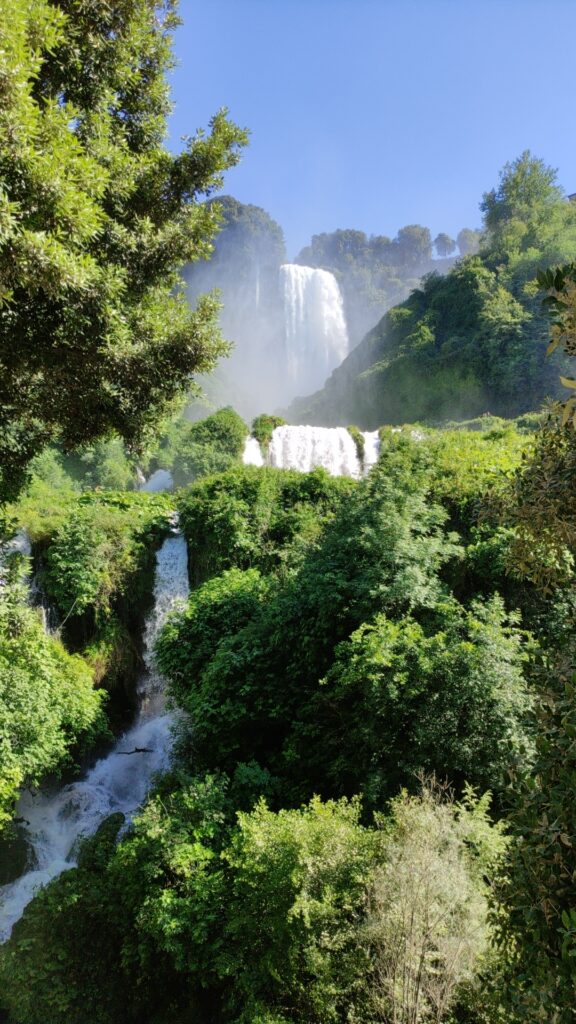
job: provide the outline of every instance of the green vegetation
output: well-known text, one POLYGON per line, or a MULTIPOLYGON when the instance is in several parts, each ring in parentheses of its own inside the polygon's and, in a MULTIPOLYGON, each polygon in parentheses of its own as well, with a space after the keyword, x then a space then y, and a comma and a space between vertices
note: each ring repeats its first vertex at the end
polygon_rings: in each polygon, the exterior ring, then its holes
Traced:
POLYGON ((355 444, 359 463, 362 468, 364 466, 365 446, 365 442, 364 437, 359 428, 354 425, 348 425, 347 429, 351 436, 355 444))
POLYGON ((245 440, 249 433, 246 424, 231 408, 224 408, 205 419, 181 429, 171 468, 176 486, 183 486, 202 476, 222 471, 241 461, 245 440))
MULTIPOLYGON (((178 497, 182 525, 189 544, 193 587, 188 604, 169 617, 156 653, 181 719, 175 762, 119 844, 115 838, 121 822, 112 817, 85 846, 77 868, 53 882, 31 903, 0 956, 5 1004, 15 1022, 123 1022, 147 1017, 154 1024, 180 1024, 182 1020, 327 1024, 348 1019, 422 1023, 432 1015, 443 1024, 502 1024, 505 998, 495 984, 523 966, 519 954, 498 950, 492 939, 509 934, 526 903, 510 900, 508 920, 487 914, 493 878, 517 857, 514 843, 506 853, 502 826, 491 825, 487 795, 479 800, 468 787, 493 790, 497 814, 507 804, 510 773, 529 788, 531 763, 544 755, 530 728, 537 645, 546 653, 566 629, 572 613, 568 585, 553 607, 528 583, 507 574, 514 532, 504 514, 506 499, 538 449, 529 420, 517 425, 484 419, 443 431, 429 428, 382 429, 380 463, 364 481, 238 465, 196 481, 178 497), (450 779, 457 801, 441 784, 419 779, 450 779)), ((37 528, 47 543, 44 573, 64 612, 74 600, 82 608, 68 642, 96 624, 96 638, 81 647, 96 670, 116 642, 119 611, 133 591, 141 555, 165 527, 169 502, 162 496, 69 492, 37 528)), ((206 444, 226 435, 227 414, 196 425, 206 444)), ((518 990, 518 1007, 529 1007, 533 991, 527 981, 518 990)))
POLYGON ((137 575, 154 546, 169 526, 172 503, 163 495, 103 493, 84 494, 70 503, 68 511, 49 539, 42 578, 46 594, 63 617, 82 616, 89 608, 96 617, 109 611, 112 600, 133 590, 137 575))
MULTIPOLYGON (((509 814, 510 847, 493 901, 494 918, 505 963, 502 988, 511 1021, 552 1020, 567 1024, 572 1014, 575 985, 576 922, 574 908, 575 849, 573 795, 576 766, 574 753, 576 660, 574 645, 575 608, 573 571, 576 536, 576 508, 574 498, 574 475, 576 444, 573 398, 568 397, 563 406, 552 406, 531 455, 517 472, 503 503, 503 512, 515 526, 512 553, 518 573, 535 581, 540 593, 550 594, 550 619, 554 621, 559 594, 565 606, 564 628, 558 631, 538 678, 538 698, 535 708, 536 757, 532 774, 516 777, 509 814)), ((552 309, 552 338, 549 349, 562 348, 570 356, 575 356, 575 263, 540 274, 540 283, 548 292, 547 304, 552 309)), ((569 376, 560 381, 573 391, 573 367, 569 376)))
POLYGON ((560 359, 546 360, 548 321, 538 295, 537 274, 553 263, 576 256, 576 208, 555 184, 555 173, 527 153, 503 169, 499 186, 484 197, 485 231, 480 254, 463 257, 444 278, 432 273, 402 304, 389 311, 329 379, 323 390, 307 399, 297 400, 289 410, 290 421, 342 425, 351 421, 371 430, 383 422, 396 423, 422 421, 432 423, 474 417, 488 411, 507 418, 538 408, 546 396, 557 394, 560 359))
POLYGON ((198 132, 177 156, 163 145, 170 106, 166 73, 172 65, 171 36, 177 22, 176 3, 141 0, 94 7, 36 0, 1 0, 0 14, 6 86, 1 99, 0 163, 1 233, 0 357, 3 368, 0 396, 0 499, 12 498, 22 485, 30 460, 46 443, 59 438, 67 448, 85 445, 114 431, 134 445, 176 396, 190 387, 191 373, 209 371, 226 348, 216 329, 217 302, 211 296, 190 309, 179 283, 182 263, 208 256, 219 210, 200 201, 222 183, 222 172, 235 164, 247 137, 220 112, 211 120, 209 133, 198 132))
POLYGON ((283 426, 286 422, 282 417, 268 414, 261 414, 253 420, 251 428, 251 435, 257 439, 264 450, 267 450, 272 437, 273 432, 276 427, 283 426))
POLYGON ((35 548, 39 584, 59 623, 59 630, 69 649, 80 652, 91 669, 95 684, 108 690, 111 695, 109 714, 114 723, 122 720, 135 699, 134 684, 142 667, 140 640, 145 614, 151 603, 155 549, 168 530, 174 507, 166 496, 141 493, 88 492, 72 498, 35 548))
MULTIPOLYGON (((373 329, 319 394, 295 404, 297 417, 380 428, 379 464, 361 481, 241 465, 248 426, 229 406, 195 423, 193 405, 177 407, 195 372, 209 370, 225 348, 216 326, 217 301, 209 296, 190 310, 177 268, 208 254, 221 210, 224 228, 209 268, 187 269, 188 297, 196 297, 213 273, 221 273, 232 325, 246 294, 258 309, 246 375, 267 371, 279 325, 276 274, 285 252, 281 230, 262 210, 229 200, 203 203, 246 139, 222 112, 175 157, 163 147, 175 0, 126 0, 114 5, 0 0, 6 77, 0 97, 0 363, 0 492, 2 537, 23 526, 33 542, 33 562, 0 551, 0 827, 8 825, 20 790, 70 768, 133 707, 143 621, 151 599, 154 552, 178 513, 189 546, 192 592, 170 615, 155 649, 177 728, 173 760, 132 822, 114 813, 73 852, 78 864, 36 894, 0 952, 0 1003, 12 1024, 416 1024, 567 1024, 573 1017, 576 953, 574 783, 576 464, 576 397, 551 406, 541 430, 533 412, 576 347, 576 269, 576 240, 576 205, 567 202, 550 169, 524 152, 483 199, 484 235, 464 228, 457 237, 462 259, 443 278, 433 273, 373 329), (180 491, 174 499, 135 491, 137 469, 169 468, 180 491), (25 574, 30 571, 59 628, 50 635, 32 601, 25 574), (543 363, 547 321, 535 282, 547 291, 557 362, 543 363)), ((392 240, 351 231, 315 236, 299 260, 335 272, 342 286, 352 328, 405 294, 432 262, 429 230, 409 224, 392 240)), ((264 449, 281 418, 263 413, 251 428, 264 449)), ((444 271, 457 243, 442 232, 433 242, 444 271)), ((359 426, 348 426, 362 463, 365 443, 359 426)))
POLYGON ((332 478, 323 469, 304 475, 297 472, 244 466, 204 480, 183 494, 180 502, 181 524, 189 545, 192 582, 199 583, 229 567, 249 568, 257 567, 266 572, 298 559, 301 552, 320 536, 323 524, 333 515, 341 497, 352 494, 354 483, 346 478, 332 478))
MULTIPOLYGON (((526 905, 518 879, 518 907, 510 897, 508 917, 488 911, 495 876, 504 895, 517 854, 514 819, 510 849, 489 816, 489 797, 472 793, 492 790, 497 817, 508 803, 510 774, 529 789, 532 763, 546 755, 531 727, 538 659, 548 658, 573 616, 569 582, 551 602, 508 570, 515 534, 506 503, 538 450, 530 417, 516 425, 489 417, 443 430, 407 426, 401 431, 382 428, 380 462, 364 481, 238 465, 195 481, 176 498, 190 551, 193 588, 187 605, 172 614, 157 644, 157 658, 181 717, 173 769, 160 779, 138 819, 118 842, 119 818, 111 817, 84 847, 77 866, 35 897, 0 954, 4 1002, 15 1024, 45 1021, 114 1024, 146 1017, 153 1024, 181 1024, 183 1020, 328 1024, 348 1019, 422 1024, 430 1018, 446 1024, 501 1024, 532 1005, 534 993, 527 979, 511 1002, 497 985, 525 969, 520 946, 497 948, 494 940, 514 933, 526 905)), ((33 494, 53 494, 34 527, 46 588, 67 619, 62 633, 106 683, 138 632, 132 613, 144 603, 150 552, 166 527, 171 502, 164 496, 50 490, 44 479, 18 504, 19 515, 31 517, 33 494)), ((247 428, 225 410, 191 427, 208 452, 234 435, 242 444, 247 428)), ((552 936, 538 968, 543 978, 554 954, 552 936)), ((569 907, 562 941, 571 942, 569 907)))
MULTIPOLYGON (((249 468, 196 485, 182 500, 182 522, 193 552, 193 580, 198 583, 232 568, 194 590, 188 608, 171 620, 159 642, 158 657, 176 700, 191 715, 195 759, 209 771, 221 768, 232 774, 238 763, 254 759, 282 783, 283 799, 299 801, 318 791, 330 797, 362 791, 369 807, 378 808, 420 769, 501 792, 512 760, 526 754, 524 722, 530 702, 522 678, 522 639, 496 596, 494 580, 486 581, 487 598, 466 609, 445 589, 451 575, 463 588, 463 553, 452 534, 442 532, 447 513, 426 499, 444 470, 434 461, 439 441, 415 442, 405 435, 390 434, 378 466, 362 484, 330 480, 334 503, 328 517, 318 518, 318 498, 324 503, 327 477, 249 468), (307 489, 313 499, 314 532, 302 534, 294 511, 307 489)), ((476 473, 478 443, 486 449, 492 479, 499 473, 495 451, 515 465, 513 446, 507 438, 455 433, 462 463, 468 458, 468 474, 462 474, 461 520, 466 512, 469 530, 474 522, 473 504, 487 487, 490 472, 476 473)), ((459 499, 454 487, 448 486, 448 506, 459 499)))
POLYGON ((429 790, 420 798, 398 797, 382 829, 369 829, 360 824, 358 803, 312 801, 302 809, 271 812, 262 800, 250 811, 231 818, 231 788, 224 777, 192 780, 181 775, 172 790, 152 798, 127 838, 114 850, 113 839, 119 823, 111 819, 81 857, 80 865, 41 893, 16 927, 14 939, 2 950, 0 969, 13 1019, 31 1024, 84 1024, 87 1015, 98 1024, 140 1020, 144 1012, 150 1021, 297 1022, 301 1024, 327 1024, 350 1015, 364 1024, 380 1018, 408 1021, 416 995, 425 1012, 439 1001, 448 1013, 464 997, 469 1007, 475 996, 465 991, 487 947, 485 878, 503 844, 498 830, 489 826, 486 801, 444 806, 429 790), (405 941, 402 920, 411 917, 410 941, 405 941))
POLYGON ((47 772, 60 768, 69 761, 70 748, 81 743, 87 744, 105 730, 105 718, 102 711, 102 694, 94 691, 91 671, 80 657, 69 654, 59 639, 47 635, 39 614, 26 604, 24 584, 19 579, 21 569, 17 564, 12 566, 0 587, 0 739, 2 750, 0 773, 0 829, 10 818, 19 789, 24 785, 36 785, 47 772))

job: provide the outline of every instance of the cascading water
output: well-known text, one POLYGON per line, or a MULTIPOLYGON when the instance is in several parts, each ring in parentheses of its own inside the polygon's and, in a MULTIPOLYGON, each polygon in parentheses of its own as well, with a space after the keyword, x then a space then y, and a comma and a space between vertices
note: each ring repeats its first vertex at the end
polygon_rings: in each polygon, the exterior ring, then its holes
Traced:
POLYGON ((173 479, 171 474, 168 470, 158 469, 147 479, 142 480, 138 489, 145 492, 156 493, 173 490, 173 479))
POLYGON ((266 460, 264 460, 258 441, 252 437, 247 439, 243 455, 243 464, 261 466, 266 464, 277 468, 298 470, 305 473, 322 466, 334 476, 342 475, 358 478, 367 473, 378 460, 380 443, 378 431, 363 433, 364 443, 363 467, 360 463, 355 442, 346 428, 328 428, 309 426, 296 426, 284 425, 274 429, 268 451, 266 460))
POLYGON ((264 466, 264 459, 259 441, 253 437, 248 437, 246 440, 243 455, 243 461, 244 465, 264 466))
POLYGON ((34 867, 20 878, 0 889, 0 939, 5 940, 36 890, 75 864, 79 838, 93 834, 106 816, 119 811, 129 817, 144 800, 154 774, 166 767, 170 756, 172 715, 165 711, 162 680, 156 673, 152 663, 153 645, 169 611, 177 600, 186 598, 188 592, 187 551, 184 538, 178 534, 167 538, 157 553, 153 609, 147 621, 144 636, 144 659, 146 670, 137 688, 142 702, 136 722, 116 743, 108 755, 99 760, 84 778, 67 785, 52 793, 24 793, 18 804, 18 815, 25 823, 25 831, 33 853, 34 867))
POLYGON ((285 264, 280 267, 280 287, 283 299, 284 310, 287 377, 293 393, 311 392, 322 386, 329 375, 348 355, 349 343, 342 298, 336 278, 329 271, 292 264, 285 264))
POLYGON ((380 452, 380 441, 379 430, 369 432, 363 432, 364 444, 364 457, 363 462, 365 475, 377 463, 380 452))
POLYGON ((323 467, 336 477, 342 475, 356 477, 360 476, 360 467, 355 442, 346 428, 326 428, 310 426, 295 427, 291 426, 281 426, 274 430, 268 453, 269 465, 281 468, 288 468, 308 472, 317 467, 323 467))

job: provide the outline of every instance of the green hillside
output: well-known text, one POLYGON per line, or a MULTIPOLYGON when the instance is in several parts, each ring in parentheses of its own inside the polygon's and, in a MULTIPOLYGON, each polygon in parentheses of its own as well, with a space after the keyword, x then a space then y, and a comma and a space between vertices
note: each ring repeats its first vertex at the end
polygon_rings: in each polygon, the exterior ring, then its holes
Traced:
POLYGON ((557 393, 561 359, 546 359, 547 325, 536 283, 537 270, 576 256, 576 206, 567 200, 555 181, 555 173, 527 152, 503 170, 498 188, 485 194, 481 205, 485 231, 481 253, 463 258, 447 276, 428 275, 408 299, 388 312, 333 374, 320 392, 292 403, 287 416, 291 422, 342 425, 352 421, 369 430, 382 423, 433 422, 472 417, 486 412, 513 417, 538 406, 546 397, 557 393))

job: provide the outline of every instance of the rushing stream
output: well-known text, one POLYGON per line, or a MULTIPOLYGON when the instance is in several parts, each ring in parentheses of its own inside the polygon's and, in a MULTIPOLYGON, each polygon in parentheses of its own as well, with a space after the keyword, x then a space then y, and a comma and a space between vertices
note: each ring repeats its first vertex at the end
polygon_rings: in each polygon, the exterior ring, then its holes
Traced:
POLYGON ((24 793, 19 801, 17 813, 24 822, 34 867, 14 882, 0 889, 0 939, 5 940, 37 888, 74 866, 80 837, 92 835, 103 820, 112 813, 120 811, 129 817, 144 800, 154 774, 166 766, 170 756, 172 715, 165 710, 162 679, 155 673, 152 663, 153 646, 157 635, 175 601, 186 598, 188 592, 187 551, 184 537, 172 534, 157 551, 153 609, 147 621, 144 636, 144 658, 146 670, 139 682, 140 710, 133 726, 119 738, 112 750, 89 770, 84 777, 52 792, 24 793))

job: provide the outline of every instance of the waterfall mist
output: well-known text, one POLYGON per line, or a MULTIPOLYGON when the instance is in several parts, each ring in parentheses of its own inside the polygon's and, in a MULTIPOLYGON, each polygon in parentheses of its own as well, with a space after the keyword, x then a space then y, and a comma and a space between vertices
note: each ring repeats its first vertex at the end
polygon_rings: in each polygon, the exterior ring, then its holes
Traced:
POLYGON ((349 344, 343 301, 336 278, 328 271, 292 264, 282 264, 272 276, 268 267, 266 274, 257 262, 243 280, 231 283, 219 278, 223 301, 221 325, 224 336, 235 343, 229 358, 220 365, 214 378, 199 380, 216 405, 231 404, 248 420, 264 410, 271 411, 287 406, 296 396, 309 393, 321 387, 330 374, 348 354, 349 344))

